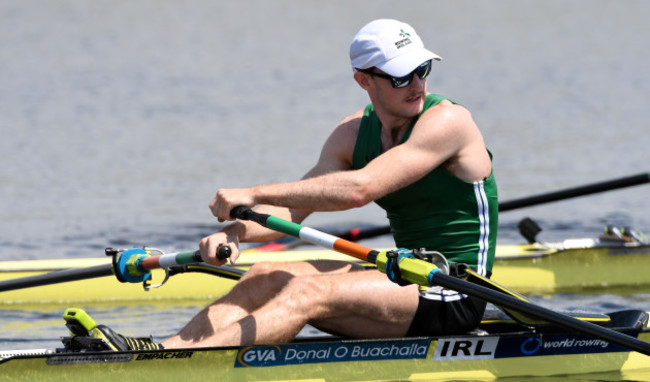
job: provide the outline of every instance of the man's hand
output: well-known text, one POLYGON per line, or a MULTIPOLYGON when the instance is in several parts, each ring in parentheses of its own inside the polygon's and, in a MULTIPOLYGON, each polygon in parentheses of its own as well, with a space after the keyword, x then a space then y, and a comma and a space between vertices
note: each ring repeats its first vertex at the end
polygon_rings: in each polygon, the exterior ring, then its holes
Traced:
POLYGON ((210 203, 209 207, 215 217, 217 217, 219 222, 223 222, 229 220, 236 220, 230 214, 233 208, 243 205, 251 208, 255 206, 256 204, 253 194, 253 188, 243 188, 241 189, 220 189, 210 203))
POLYGON ((229 237, 225 232, 218 232, 216 233, 205 237, 200 241, 199 246, 202 258, 204 262, 217 266, 224 265, 227 261, 227 259, 219 259, 217 255, 219 248, 224 245, 228 245, 231 249, 230 261, 233 265, 239 256, 239 240, 235 237, 229 237))

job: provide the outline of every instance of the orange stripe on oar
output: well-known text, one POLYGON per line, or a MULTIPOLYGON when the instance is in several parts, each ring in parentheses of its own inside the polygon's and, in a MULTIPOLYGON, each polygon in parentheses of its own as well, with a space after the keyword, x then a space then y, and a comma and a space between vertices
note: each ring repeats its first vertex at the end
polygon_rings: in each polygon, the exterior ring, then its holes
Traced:
POLYGON ((334 241, 333 248, 334 250, 341 253, 352 256, 364 261, 369 261, 368 256, 373 250, 367 247, 360 245, 359 244, 341 239, 334 241))

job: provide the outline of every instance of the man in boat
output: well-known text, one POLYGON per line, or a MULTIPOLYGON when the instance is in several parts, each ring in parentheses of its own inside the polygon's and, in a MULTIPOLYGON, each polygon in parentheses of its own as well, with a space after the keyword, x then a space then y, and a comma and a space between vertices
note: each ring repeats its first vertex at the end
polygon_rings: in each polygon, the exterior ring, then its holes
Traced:
MULTIPOLYGON (((439 56, 425 48, 420 38, 410 25, 394 20, 380 19, 365 25, 352 40, 350 55, 354 81, 369 94, 370 104, 342 121, 326 140, 317 163, 301 180, 290 183, 263 185, 240 189, 219 189, 209 207, 220 222, 234 220, 229 213, 237 206, 257 207, 257 211, 300 223, 312 212, 344 210, 363 206, 374 201, 386 210, 397 247, 411 249, 424 248, 441 252, 451 263, 465 263, 482 276, 489 277, 493 264, 497 230, 497 193, 491 158, 481 133, 466 108, 442 96, 428 93, 426 78, 439 56)), ((167 348, 281 343, 291 341, 306 324, 345 337, 362 338, 424 336, 467 332, 479 325, 486 303, 444 288, 420 288, 416 285, 402 286, 390 281, 385 274, 346 262, 316 260, 291 263, 260 263, 253 266, 228 294, 201 311, 178 334, 162 343, 167 348)), ((237 262, 240 242, 258 242, 276 240, 282 235, 249 221, 237 221, 200 241, 203 260, 214 265, 224 264, 215 256, 219 247, 226 244, 232 248, 231 262, 237 262)))

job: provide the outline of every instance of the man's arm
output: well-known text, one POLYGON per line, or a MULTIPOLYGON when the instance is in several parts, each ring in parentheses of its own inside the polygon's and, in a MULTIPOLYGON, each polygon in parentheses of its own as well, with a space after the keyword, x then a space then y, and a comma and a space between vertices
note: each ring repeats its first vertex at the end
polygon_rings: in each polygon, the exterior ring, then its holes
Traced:
MULTIPOLYGON (((248 189, 232 190, 219 190, 213 212, 220 219, 229 220, 228 212, 239 203, 251 207, 260 204, 268 204, 281 206, 297 210, 320 211, 342 210, 362 206, 383 196, 413 183, 441 164, 447 166, 453 174, 466 181, 476 181, 489 176, 491 167, 482 137, 469 113, 464 107, 445 102, 425 111, 413 129, 410 137, 405 143, 394 147, 380 155, 359 171, 333 167, 327 169, 316 167, 316 171, 310 172, 310 176, 297 182, 256 186, 248 189)), ((329 148, 334 148, 343 141, 335 139, 324 147, 324 153, 329 148)), ((348 149, 351 164, 352 147, 348 149)))

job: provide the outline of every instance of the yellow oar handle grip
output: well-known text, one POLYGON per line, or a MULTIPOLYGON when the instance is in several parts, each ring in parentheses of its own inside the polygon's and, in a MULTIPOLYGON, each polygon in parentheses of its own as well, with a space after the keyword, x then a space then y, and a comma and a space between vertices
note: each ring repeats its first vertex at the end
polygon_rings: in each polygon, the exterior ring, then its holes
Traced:
MULTIPOLYGON (((443 272, 435 265, 421 259, 413 258, 403 257, 399 259, 399 266, 402 279, 403 279, 421 286, 430 286, 434 285, 433 279, 437 273, 443 272)), ((386 251, 382 251, 377 255, 376 262, 378 270, 384 273, 387 273, 386 265, 388 261, 386 251)))

